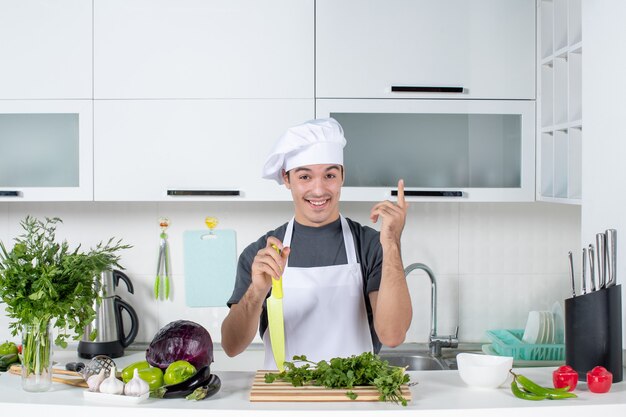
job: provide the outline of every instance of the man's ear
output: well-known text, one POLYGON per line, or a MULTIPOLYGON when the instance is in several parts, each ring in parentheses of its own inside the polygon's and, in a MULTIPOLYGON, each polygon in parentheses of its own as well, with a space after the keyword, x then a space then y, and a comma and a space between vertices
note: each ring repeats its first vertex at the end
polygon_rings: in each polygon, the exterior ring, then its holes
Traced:
POLYGON ((285 187, 288 189, 290 189, 289 176, 288 172, 286 172, 283 168, 281 173, 284 183, 285 187))

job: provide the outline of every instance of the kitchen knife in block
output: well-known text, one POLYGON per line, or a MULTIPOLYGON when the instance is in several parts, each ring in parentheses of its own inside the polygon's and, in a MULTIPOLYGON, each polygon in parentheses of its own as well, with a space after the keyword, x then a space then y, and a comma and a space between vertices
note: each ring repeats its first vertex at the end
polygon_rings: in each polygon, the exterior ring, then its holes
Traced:
MULTIPOLYGON (((269 332, 273 356, 278 369, 282 372, 284 370, 285 352, 284 320, 283 311, 283 300, 282 277, 278 279, 272 277, 272 288, 270 297, 266 301, 269 325, 269 332)), ((275 247, 277 251, 279 250, 275 247)))
POLYGON ((236 273, 237 254, 236 249, 236 232, 228 229, 211 231, 203 230, 185 231, 183 235, 184 258, 185 296, 187 307, 225 307, 233 291, 236 273))

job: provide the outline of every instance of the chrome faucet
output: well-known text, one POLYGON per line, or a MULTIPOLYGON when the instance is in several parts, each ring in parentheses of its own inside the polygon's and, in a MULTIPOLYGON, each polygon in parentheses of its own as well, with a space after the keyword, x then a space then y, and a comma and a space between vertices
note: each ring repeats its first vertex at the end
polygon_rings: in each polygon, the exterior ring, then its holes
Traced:
POLYGON ((441 357, 443 347, 450 348, 454 348, 458 347, 458 327, 457 325, 455 335, 449 335, 441 336, 437 334, 437 286, 435 276, 432 270, 427 265, 420 263, 414 263, 404 269, 405 277, 408 277, 408 274, 414 270, 419 269, 425 271, 429 277, 431 282, 431 310, 430 325, 429 346, 431 354, 436 357, 441 357))

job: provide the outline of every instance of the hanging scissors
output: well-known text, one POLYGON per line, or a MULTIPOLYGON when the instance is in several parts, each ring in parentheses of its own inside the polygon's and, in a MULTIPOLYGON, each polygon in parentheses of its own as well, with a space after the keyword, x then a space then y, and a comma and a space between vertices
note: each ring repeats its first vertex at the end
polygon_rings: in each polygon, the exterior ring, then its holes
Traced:
POLYGON ((161 229, 159 253, 157 267, 156 277, 154 285, 154 291, 155 299, 159 299, 161 283, 163 279, 164 293, 164 300, 169 298, 170 283, 169 258, 169 248, 166 231, 170 224, 169 220, 166 218, 161 218, 159 221, 159 225, 161 229))

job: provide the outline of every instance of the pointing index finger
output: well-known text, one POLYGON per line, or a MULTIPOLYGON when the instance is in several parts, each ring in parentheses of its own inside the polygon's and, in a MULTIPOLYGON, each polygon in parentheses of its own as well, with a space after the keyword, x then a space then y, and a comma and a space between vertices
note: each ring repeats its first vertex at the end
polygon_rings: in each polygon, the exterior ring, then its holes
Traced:
POLYGON ((404 208, 406 207, 406 205, 404 193, 404 181, 405 180, 401 179, 398 182, 398 186, 397 203, 399 207, 404 208))

